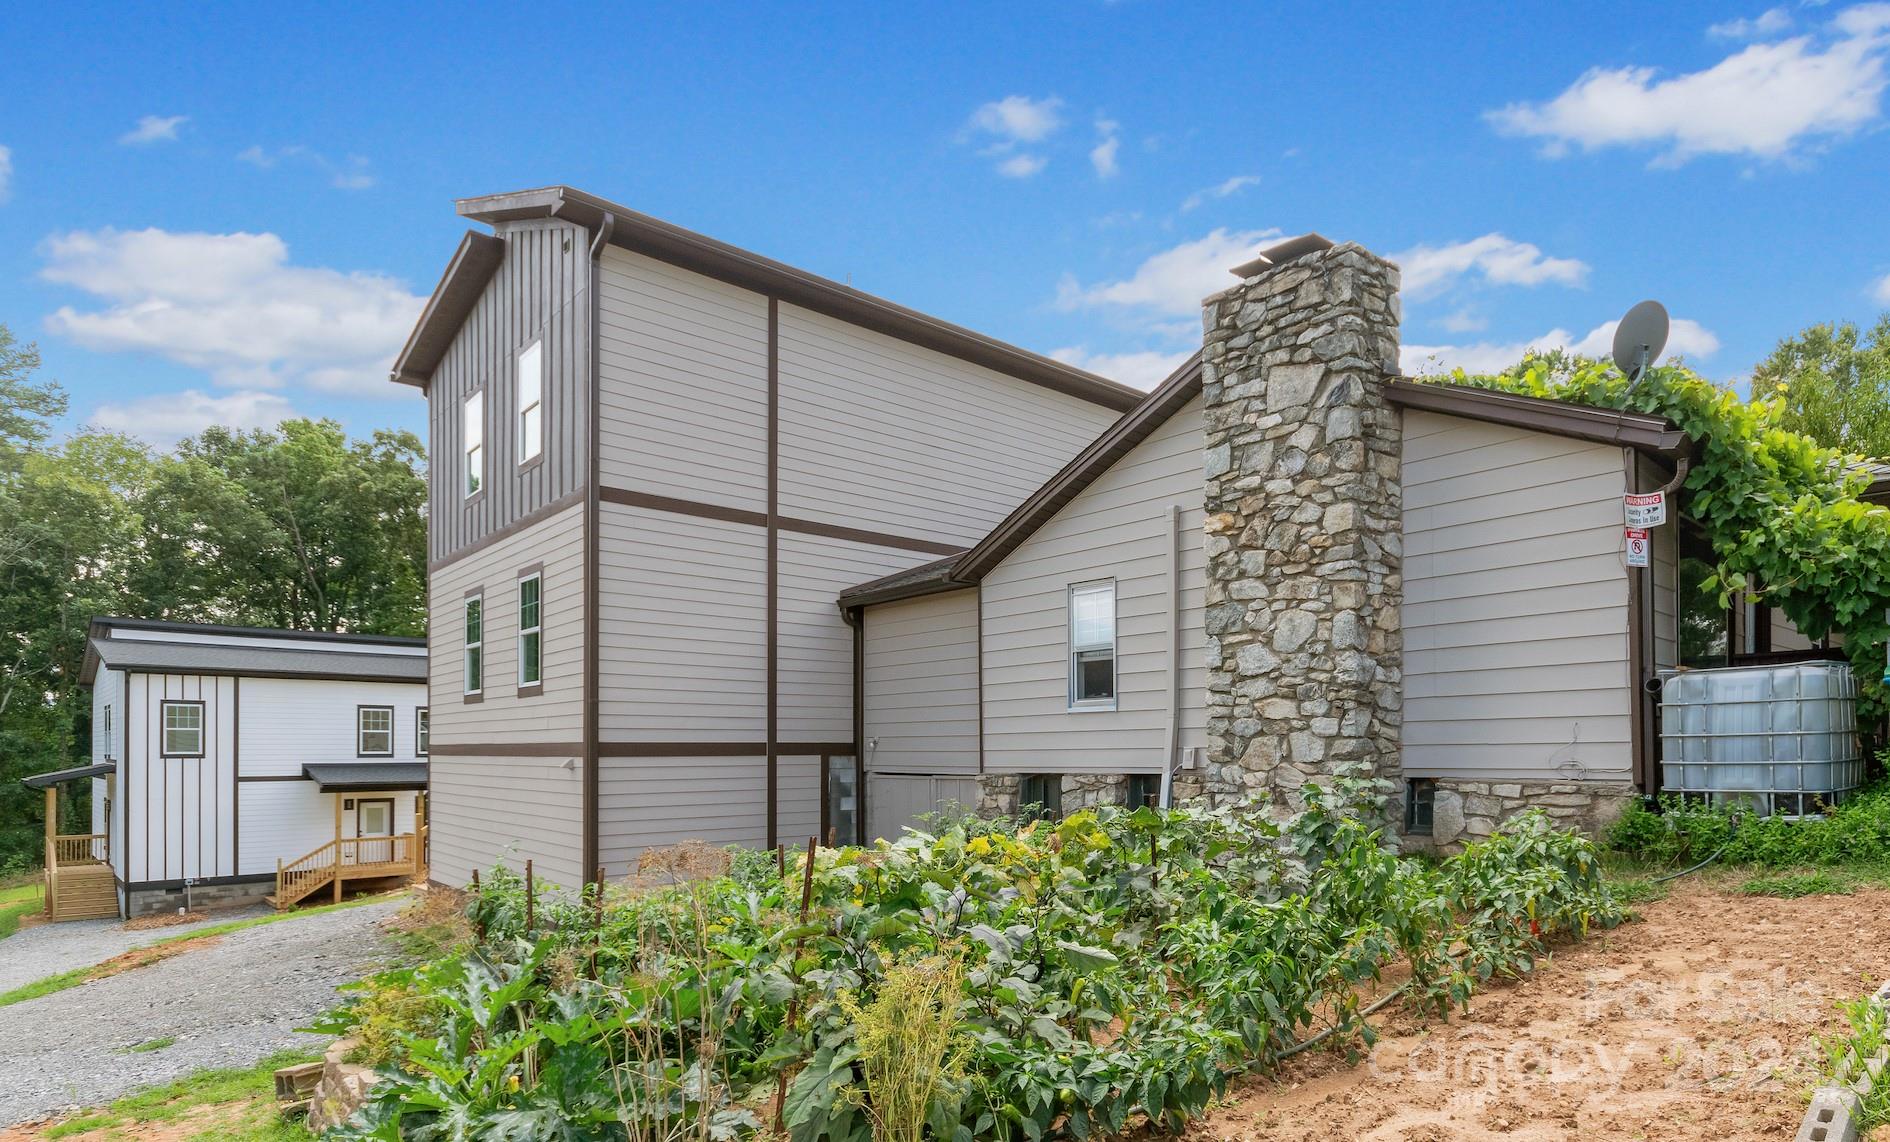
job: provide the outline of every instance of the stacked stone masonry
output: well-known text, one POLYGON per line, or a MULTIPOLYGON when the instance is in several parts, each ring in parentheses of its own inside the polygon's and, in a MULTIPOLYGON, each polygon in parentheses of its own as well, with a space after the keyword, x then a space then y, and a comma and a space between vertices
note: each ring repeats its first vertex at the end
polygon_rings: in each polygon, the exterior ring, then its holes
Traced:
POLYGON ((1348 244, 1313 253, 1247 280, 1205 302, 1204 372, 1206 475, 1207 797, 1218 804, 1266 794, 1282 812, 1298 807, 1300 788, 1347 762, 1386 777, 1398 770, 1401 715, 1401 421, 1382 396, 1382 376, 1395 372, 1398 353, 1397 270, 1358 246, 1348 244))

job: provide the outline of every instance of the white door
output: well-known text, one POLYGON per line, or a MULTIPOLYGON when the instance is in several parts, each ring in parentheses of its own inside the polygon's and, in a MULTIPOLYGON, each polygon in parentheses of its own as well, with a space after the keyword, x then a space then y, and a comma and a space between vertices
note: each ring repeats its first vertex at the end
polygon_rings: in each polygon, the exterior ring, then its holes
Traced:
POLYGON ((385 799, 362 799, 357 802, 357 836, 363 839, 358 844, 358 864, 373 864, 391 861, 394 857, 392 840, 393 830, 393 801, 385 799))

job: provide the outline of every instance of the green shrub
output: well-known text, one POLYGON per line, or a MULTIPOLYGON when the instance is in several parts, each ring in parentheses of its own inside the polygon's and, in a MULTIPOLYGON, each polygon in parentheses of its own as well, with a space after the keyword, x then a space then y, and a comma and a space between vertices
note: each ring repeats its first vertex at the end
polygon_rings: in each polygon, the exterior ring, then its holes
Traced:
POLYGON ((1815 895, 1849 895, 1854 889, 1854 883, 1848 878, 1823 870, 1803 873, 1786 873, 1751 878, 1740 884, 1739 891, 1743 894, 1792 899, 1815 895))
POLYGON ((1890 864, 1890 786, 1880 781, 1819 815, 1795 820, 1780 816, 1758 817, 1729 806, 1714 807, 1664 797, 1657 813, 1634 804, 1609 830, 1609 846, 1637 860, 1670 867, 1690 866, 1724 848, 1723 862, 1777 868, 1863 863, 1890 864))

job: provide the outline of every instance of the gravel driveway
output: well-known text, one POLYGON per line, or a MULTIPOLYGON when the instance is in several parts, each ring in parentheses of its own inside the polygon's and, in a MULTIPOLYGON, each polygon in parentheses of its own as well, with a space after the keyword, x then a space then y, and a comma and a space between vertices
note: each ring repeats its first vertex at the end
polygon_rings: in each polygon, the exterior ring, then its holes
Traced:
POLYGON ((215 911, 202 921, 156 929, 124 930, 123 921, 113 918, 40 924, 23 928, 0 944, 0 993, 54 974, 99 963, 122 953, 207 925, 224 923, 270 912, 269 906, 261 904, 250 907, 215 911))
MULTIPOLYGON (((164 1082, 203 1068, 249 1066, 276 1049, 321 1045, 323 1040, 294 1030, 337 1003, 336 987, 371 972, 387 961, 392 949, 377 926, 403 906, 404 898, 254 927, 226 935, 214 946, 0 1010, 0 1127, 36 1120, 77 1107, 96 1106, 137 1088, 164 1082), (148 1052, 128 1053, 127 1047, 173 1037, 174 1045, 148 1052)), ((15 940, 7 940, 0 950, 10 967, 15 940)))

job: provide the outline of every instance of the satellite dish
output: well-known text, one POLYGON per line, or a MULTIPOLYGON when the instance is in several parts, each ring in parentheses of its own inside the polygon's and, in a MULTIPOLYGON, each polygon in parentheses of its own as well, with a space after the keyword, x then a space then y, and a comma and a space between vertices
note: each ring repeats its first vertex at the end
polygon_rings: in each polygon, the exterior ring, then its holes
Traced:
POLYGON ((1669 332, 1669 314, 1659 301, 1647 300, 1632 307, 1619 322, 1614 335, 1612 355, 1615 364, 1632 381, 1638 381, 1643 370, 1659 358, 1666 344, 1669 332))

